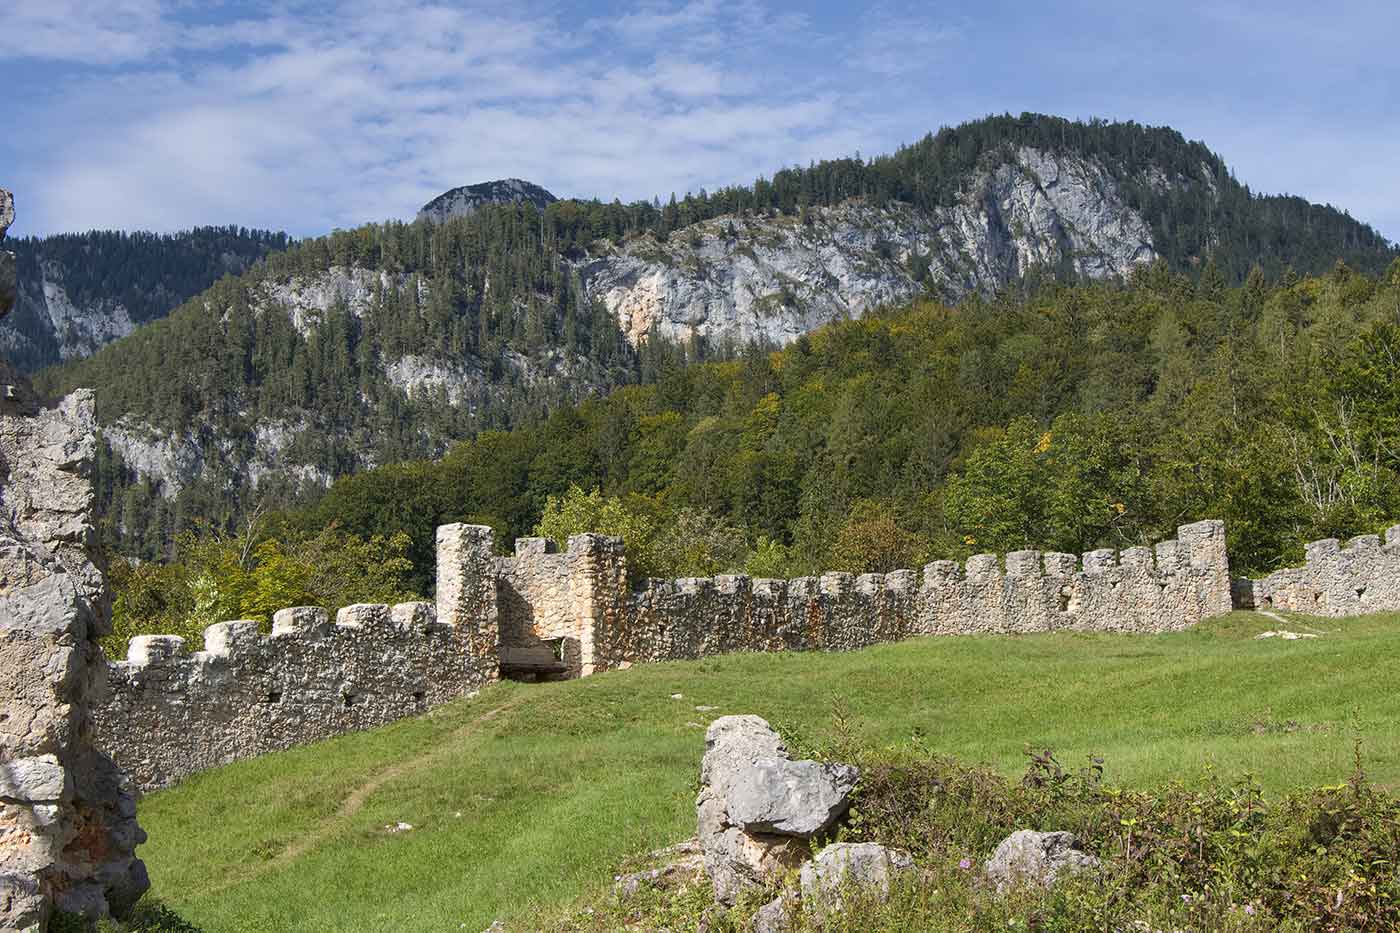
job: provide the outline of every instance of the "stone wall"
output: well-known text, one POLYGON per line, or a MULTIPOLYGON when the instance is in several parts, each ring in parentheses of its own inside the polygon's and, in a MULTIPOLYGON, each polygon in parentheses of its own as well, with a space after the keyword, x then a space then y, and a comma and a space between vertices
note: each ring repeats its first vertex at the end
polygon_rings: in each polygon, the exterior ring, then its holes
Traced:
MULTIPOLYGON (((145 838, 136 822, 135 799, 121 771, 96 748, 89 709, 100 689, 105 667, 97 639, 110 628, 110 600, 100 568, 90 559, 95 539, 91 518, 92 494, 89 473, 96 448, 91 393, 76 393, 53 408, 43 407, 25 381, 0 363, 0 930, 45 930, 55 908, 92 919, 125 912, 148 886, 145 869, 133 850, 145 838)), ((0 316, 7 308, 13 264, 0 263, 0 316)), ((0 240, 12 217, 11 198, 0 190, 0 240)))
POLYGON ((261 753, 384 723, 459 696, 501 675, 532 679, 576 677, 647 661, 694 658, 735 651, 846 650, 923 634, 1025 633, 1059 630, 1154 632, 1180 629, 1230 609, 1230 583, 1221 522, 1203 522, 1179 528, 1179 538, 1155 547, 1074 555, 1021 552, 973 557, 963 566, 937 561, 922 571, 775 580, 730 576, 703 579, 651 580, 631 590, 622 540, 593 534, 573 536, 562 554, 545 538, 521 538, 512 557, 493 558, 489 527, 451 524, 438 529, 437 605, 348 606, 333 626, 322 609, 301 608, 279 611, 268 637, 251 622, 220 623, 206 630, 204 650, 190 654, 174 635, 134 638, 126 661, 111 665, 110 699, 98 712, 105 747, 145 788, 164 786, 198 770, 261 753))
POLYGON ((439 529, 439 604, 358 605, 341 608, 333 624, 325 608, 297 607, 277 611, 268 636, 252 621, 223 622, 207 628, 202 651, 189 652, 179 636, 146 635, 131 640, 126 661, 111 664, 106 701, 95 711, 104 747, 144 790, 169 785, 190 774, 236 760, 390 722, 472 692, 497 676, 495 581, 490 529, 456 524, 439 529))
POLYGON ((1284 569, 1258 580, 1238 580, 1235 584, 1236 601, 1243 608, 1287 610, 1328 617, 1337 617, 1384 611, 1400 611, 1400 524, 1386 531, 1384 544, 1378 535, 1359 536, 1341 544, 1336 538, 1317 541, 1305 545, 1305 566, 1284 569))
POLYGON ((1232 608, 1223 523, 1210 521, 1180 527, 1178 539, 1123 551, 1097 550, 1083 556, 1025 551, 1006 554, 1005 565, 997 555, 974 555, 964 567, 952 561, 933 562, 919 575, 909 570, 859 576, 842 573, 788 580, 753 579, 743 576, 651 581, 618 600, 615 580, 626 577, 620 552, 604 577, 611 604, 596 608, 595 669, 643 661, 692 658, 733 651, 848 650, 916 635, 1029 633, 1065 630, 1149 633, 1182 629, 1232 608))

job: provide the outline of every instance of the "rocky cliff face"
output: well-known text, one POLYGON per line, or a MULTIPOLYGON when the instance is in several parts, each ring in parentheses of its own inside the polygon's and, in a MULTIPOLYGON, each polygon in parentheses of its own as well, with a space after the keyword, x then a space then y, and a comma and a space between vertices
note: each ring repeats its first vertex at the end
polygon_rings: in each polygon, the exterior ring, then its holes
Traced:
POLYGON ((991 293, 1036 268, 1096 278, 1121 276, 1156 258, 1150 227, 1125 201, 1106 169, 1089 158, 1053 155, 1022 147, 1014 159, 974 176, 956 206, 927 213, 897 202, 878 208, 858 202, 811 210, 806 217, 718 218, 681 230, 662 243, 648 234, 616 247, 604 247, 576 265, 588 293, 606 304, 634 344, 650 331, 677 341, 696 336, 785 343, 823 324, 927 293, 951 301, 974 292, 991 293))
POLYGON ((132 332, 135 326, 129 310, 119 299, 107 298, 75 302, 65 287, 65 271, 62 264, 44 260, 39 265, 38 277, 19 282, 19 306, 12 326, 0 329, 0 351, 16 359, 39 358, 58 362, 89 356, 103 346, 132 332))
POLYGON ((442 222, 455 217, 468 216, 484 205, 491 204, 528 203, 541 210, 558 199, 554 195, 539 186, 523 180, 512 178, 459 187, 447 191, 425 204, 418 213, 418 219, 434 222, 442 222))
POLYGON ((226 274, 240 274, 266 252, 286 246, 286 236, 231 228, 201 228, 173 235, 139 233, 95 232, 18 240, 14 247, 18 255, 17 304, 12 314, 0 324, 0 353, 21 371, 32 373, 45 366, 83 358, 132 332, 138 325, 164 316, 226 274))
MULTIPOLYGON (((900 202, 879 207, 857 200, 795 216, 720 217, 680 229, 662 242, 650 233, 616 245, 602 240, 571 265, 585 294, 605 305, 633 346, 652 333, 666 339, 785 343, 834 320, 857 317, 879 306, 900 303, 925 294, 950 300, 975 292, 991 293, 1035 268, 1090 277, 1124 276, 1157 256, 1149 226, 1126 202, 1107 171, 1090 159, 1021 148, 1013 159, 988 168, 970 179, 958 204, 931 213, 900 202)), ((104 438, 136 473, 161 480, 166 495, 175 494, 213 460, 234 465, 255 484, 268 477, 322 485, 334 478, 321 466, 302 462, 296 452, 317 448, 317 426, 293 413, 280 422, 257 424, 246 437, 212 439, 193 429, 173 436, 126 417, 104 427, 104 438)), ((604 377, 559 347, 529 355, 507 350, 498 361, 410 354, 379 361, 378 377, 402 392, 405 399, 474 412, 485 402, 501 398, 504 385, 570 384, 582 392, 609 388, 604 377)), ((260 284, 252 302, 259 314, 285 314, 302 338, 310 342, 334 308, 365 321, 382 293, 414 294, 423 307, 431 298, 425 278, 334 265, 325 271, 260 284)), ((434 217, 447 218, 492 202, 526 200, 541 206, 553 197, 526 182, 506 181, 453 190, 424 207, 434 217)), ((373 455, 361 446, 356 468, 375 466, 373 455)))

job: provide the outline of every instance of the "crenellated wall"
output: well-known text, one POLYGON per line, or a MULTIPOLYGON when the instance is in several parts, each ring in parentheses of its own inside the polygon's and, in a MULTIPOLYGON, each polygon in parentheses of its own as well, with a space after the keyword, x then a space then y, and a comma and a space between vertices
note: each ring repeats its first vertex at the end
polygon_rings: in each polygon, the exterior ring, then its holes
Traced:
POLYGON ((916 635, 1041 632, 1059 630, 1157 632, 1180 629, 1232 608, 1223 524, 1202 522, 1180 528, 1178 539, 1149 548, 1090 552, 1083 557, 1027 551, 971 557, 965 566, 942 560, 915 571, 775 580, 733 575, 699 579, 653 580, 631 589, 622 539, 592 534, 573 536, 562 553, 544 538, 519 539, 511 557, 493 557, 489 527, 451 524, 438 529, 437 604, 347 606, 332 625, 324 610, 301 607, 277 612, 270 636, 247 621, 222 623, 206 629, 204 650, 190 654, 178 636, 143 636, 132 640, 127 661, 111 665, 109 700, 96 714, 105 749, 146 788, 158 787, 217 764, 388 722, 462 695, 499 676, 554 679, 583 676, 640 662, 695 658, 735 651, 846 650, 916 635))
POLYGON ((262 635, 255 621, 236 621, 214 624, 204 631, 204 650, 190 653, 179 636, 142 636, 132 639, 126 661, 110 664, 109 697, 96 716, 100 733, 110 737, 107 752, 146 789, 163 786, 189 774, 235 760, 393 721, 470 692, 483 684, 469 631, 438 622, 434 608, 425 602, 394 605, 363 604, 342 608, 332 624, 326 610, 316 607, 287 608, 275 614, 271 635, 262 635))
POLYGON ((1243 608, 1273 609, 1300 612, 1318 616, 1337 617, 1384 611, 1400 610, 1400 524, 1386 530, 1384 544, 1378 535, 1362 535, 1342 544, 1336 539, 1325 539, 1305 545, 1305 566, 1279 570, 1261 580, 1235 580, 1236 603, 1243 608))
MULTIPOLYGON (((909 570, 859 576, 843 573, 788 580, 753 579, 743 576, 650 581, 597 615, 603 621, 594 636, 597 669, 641 661, 692 658, 733 651, 846 650, 917 635, 1028 633, 1067 629, 1087 631, 1158 632, 1181 629, 1232 609, 1223 523, 1211 521, 1180 527, 1178 540, 1163 542, 1154 549, 1102 550, 1085 553, 1082 562, 1073 555, 1020 550, 1006 556, 976 555, 964 567, 950 560, 930 563, 920 576, 909 570)), ((608 582, 625 575, 625 565, 607 574, 608 582)))
POLYGON ((439 528, 439 603, 367 604, 343 607, 332 622, 325 608, 293 607, 275 613, 271 633, 264 636, 255 621, 223 622, 205 629, 203 650, 190 653, 180 636, 149 635, 132 639, 126 661, 110 664, 106 700, 94 713, 102 746, 145 790, 168 785, 192 773, 251 756, 390 722, 474 691, 497 676, 495 573, 489 527, 456 525, 439 528))

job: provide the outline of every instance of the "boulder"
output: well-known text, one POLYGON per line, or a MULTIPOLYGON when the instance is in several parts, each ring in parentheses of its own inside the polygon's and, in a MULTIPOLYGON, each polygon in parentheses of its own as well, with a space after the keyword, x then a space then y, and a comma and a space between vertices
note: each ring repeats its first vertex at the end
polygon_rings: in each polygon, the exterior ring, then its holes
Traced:
POLYGON ((810 838, 828 830, 850 806, 850 798, 858 779, 858 770, 848 765, 789 760, 785 758, 761 757, 731 778, 727 795, 729 820, 751 833, 770 833, 810 838))
POLYGON ((823 904, 840 910, 842 890, 848 888, 860 888, 876 894, 883 900, 889 896, 892 881, 897 875, 913 870, 913 857, 901 850, 868 843, 837 843, 827 847, 814 859, 801 868, 800 885, 804 903, 810 907, 823 904))
POLYGON ((788 933, 796 927, 794 915, 800 901, 794 892, 786 891, 760 908, 755 914, 752 921, 752 933, 788 933))
POLYGON ((760 886, 804 861, 809 851, 806 841, 829 830, 849 808, 859 772, 850 766, 791 760, 778 734, 762 718, 750 716, 723 716, 710 725, 706 735, 706 751, 701 764, 701 787, 697 802, 697 836, 717 900, 730 905, 744 889, 760 886))
POLYGON ((985 871, 999 893, 1020 885, 1031 885, 1047 888, 1054 884, 1059 878, 1085 871, 1096 871, 1100 865, 1099 859, 1081 850, 1078 840, 1073 834, 1064 831, 1046 832, 1020 830, 1013 833, 1001 842, 985 865, 985 871))

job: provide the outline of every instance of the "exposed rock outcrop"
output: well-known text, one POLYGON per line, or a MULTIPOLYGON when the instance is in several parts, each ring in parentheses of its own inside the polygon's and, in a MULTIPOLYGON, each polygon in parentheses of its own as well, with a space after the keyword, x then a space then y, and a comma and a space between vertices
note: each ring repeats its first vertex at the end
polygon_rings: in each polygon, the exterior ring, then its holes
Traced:
POLYGON ((661 242, 648 234, 619 246, 600 245, 576 266, 589 296, 602 301, 634 343, 650 332, 680 342, 698 336, 711 340, 787 342, 830 321, 859 316, 872 309, 927 293, 950 301, 974 292, 991 293, 1035 268, 1096 278, 1122 276, 1157 257, 1149 224, 1129 206, 1108 170, 1089 157, 1049 153, 1023 147, 1009 160, 990 165, 968 179, 963 195, 955 205, 927 212, 899 202, 877 207, 858 201, 809 211, 806 217, 722 217, 687 227, 661 242))
MULTIPOLYGON (((76 393, 52 409, 42 408, 25 381, 0 366, 0 379, 8 389, 0 399, 0 712, 0 930, 44 930, 54 908, 93 919, 127 910, 148 886, 145 869, 133 850, 145 838, 135 819, 135 799, 119 769, 95 748, 89 709, 102 687, 106 666, 96 639, 110 628, 110 602, 102 572, 88 557, 95 533, 90 518, 92 495, 88 472, 95 447, 91 393, 76 393)), ((0 200, 0 214, 11 217, 8 195, 0 200)))
POLYGON ((1000 893, 1021 885, 1048 888, 1061 878, 1082 872, 1097 871, 1101 861, 1096 857, 1082 851, 1076 837, 1067 831, 1041 832, 1029 830, 1018 830, 1002 841, 986 864, 985 869, 988 878, 1000 893))
POLYGON ((709 726, 701 769, 701 788, 697 801, 698 838, 718 901, 731 905, 744 889, 761 886, 786 870, 797 867, 808 855, 807 841, 830 830, 849 808, 858 773, 852 766, 791 760, 781 739, 760 716, 722 716, 709 726))
POLYGON ((452 188, 425 204, 418 212, 417 219, 433 222, 441 222, 457 217, 468 216, 484 205, 493 204, 528 203, 541 210, 558 199, 544 188, 530 182, 512 178, 452 188))
POLYGON ((229 228, 208 227, 166 235, 97 231, 25 239, 16 245, 18 273, 14 313, 0 325, 0 351, 19 371, 31 373, 51 364, 84 358, 134 331, 141 324, 162 317, 225 275, 242 273, 270 249, 285 246, 285 238, 266 233, 229 228))

